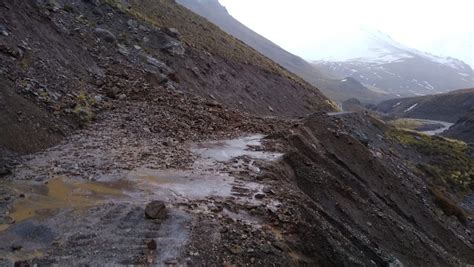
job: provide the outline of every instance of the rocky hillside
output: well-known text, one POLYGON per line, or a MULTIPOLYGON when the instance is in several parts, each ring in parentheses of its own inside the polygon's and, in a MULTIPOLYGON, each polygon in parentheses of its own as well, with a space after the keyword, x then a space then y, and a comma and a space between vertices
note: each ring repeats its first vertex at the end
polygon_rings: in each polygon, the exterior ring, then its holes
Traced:
POLYGON ((366 86, 378 88, 383 91, 394 96, 402 97, 441 93, 474 86, 474 74, 472 68, 464 62, 456 59, 439 57, 418 51, 401 44, 381 32, 369 29, 361 29, 359 33, 354 36, 346 36, 347 40, 339 40, 333 46, 334 54, 329 55, 327 60, 313 62, 316 66, 336 76, 347 77, 352 77, 366 86), (348 43, 351 47, 345 47, 348 43))
POLYGON ((457 265, 455 257, 462 257, 468 262, 472 262, 472 244, 456 238, 451 238, 453 229, 446 225, 446 221, 438 216, 436 210, 442 207, 444 211, 465 222, 467 214, 453 204, 443 203, 449 199, 444 191, 439 193, 437 187, 448 188, 448 184, 459 187, 463 190, 472 186, 472 182, 468 182, 473 173, 474 161, 465 151, 465 145, 454 145, 449 142, 437 138, 414 136, 409 132, 399 132, 373 117, 356 114, 347 114, 338 116, 326 117, 313 116, 291 130, 292 134, 286 137, 291 149, 276 171, 304 192, 316 212, 305 211, 307 220, 317 219, 315 230, 307 231, 307 240, 316 240, 325 246, 334 246, 334 250, 329 254, 314 247, 310 254, 319 256, 318 264, 344 266, 395 265, 457 265), (458 178, 457 183, 451 176, 459 167, 453 164, 457 161, 468 174, 458 178), (442 167, 438 177, 434 178, 424 169, 442 167), (417 161, 417 168, 408 167, 417 161), (451 240, 448 246, 443 240, 451 240), (429 159, 429 154, 438 156, 429 159), (325 127, 319 125, 324 121, 325 127), (464 160, 458 162, 457 158, 464 160))
POLYGON ((470 143, 474 143, 474 110, 470 109, 472 110, 463 116, 449 129, 443 135, 465 141, 470 143))
POLYGON ((342 80, 347 76, 336 75, 332 75, 316 66, 312 65, 303 59, 288 52, 262 36, 253 31, 232 17, 222 5, 216 0, 178 0, 177 2, 188 8, 194 12, 206 18, 230 34, 241 40, 270 59, 319 88, 325 95, 334 100, 340 102, 353 97, 357 98, 367 103, 372 103, 390 97, 370 90, 354 79, 351 83, 346 83, 342 80))
POLYGON ((158 99, 156 88, 165 88, 171 92, 198 95, 210 102, 218 101, 230 107, 261 115, 301 116, 319 110, 330 110, 331 106, 325 97, 316 89, 205 20, 171 1, 82 1, 39 1, 13 1, 1 3, 0 37, 1 83, 2 89, 0 93, 1 111, 0 147, 4 155, 6 150, 21 153, 35 151, 53 144, 82 124, 87 124, 98 112, 113 108, 114 101, 143 100, 158 99))
POLYGON ((472 147, 460 142, 396 129, 366 113, 335 112, 330 102, 314 88, 203 19, 170 0, 62 0, 0 1, 0 84, 0 140, 2 161, 0 167, 0 266, 387 266, 464 266, 473 264, 474 162, 472 147))
POLYGON ((377 111, 398 117, 427 119, 451 122, 455 122, 466 114, 474 105, 474 88, 454 91, 449 93, 416 97, 404 98, 388 100, 380 103, 374 109, 377 111))

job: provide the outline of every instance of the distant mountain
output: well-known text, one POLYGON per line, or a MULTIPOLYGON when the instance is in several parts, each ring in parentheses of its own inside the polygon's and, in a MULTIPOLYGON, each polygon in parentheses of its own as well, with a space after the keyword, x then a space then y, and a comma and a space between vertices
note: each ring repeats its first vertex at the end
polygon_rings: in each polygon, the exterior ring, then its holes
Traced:
POLYGON ((362 29, 354 35, 345 36, 336 41, 327 48, 330 55, 327 59, 313 62, 315 66, 335 76, 342 77, 352 77, 366 86, 378 88, 390 94, 401 96, 408 96, 434 94, 464 88, 474 87, 474 73, 470 66, 458 59, 439 57, 410 48, 397 42, 390 37, 378 31, 367 29, 362 29))
POLYGON ((449 137, 458 139, 463 140, 470 143, 474 143, 474 109, 472 109, 455 123, 447 132, 443 133, 443 135, 449 137))
POLYGON ((455 122, 467 114, 474 106, 474 88, 472 89, 457 90, 452 92, 441 94, 388 100, 377 105, 374 109, 377 111, 387 113, 387 114, 399 117, 416 118, 436 120, 451 122, 455 122))
POLYGON ((177 2, 194 12, 206 18, 228 33, 239 39, 256 50, 318 88, 328 97, 336 101, 343 101, 355 97, 365 102, 372 102, 390 98, 380 93, 370 90, 356 80, 346 83, 343 81, 345 76, 336 75, 334 76, 324 72, 326 71, 311 64, 303 59, 288 52, 272 42, 253 31, 232 17, 224 7, 216 0, 177 0, 177 2))

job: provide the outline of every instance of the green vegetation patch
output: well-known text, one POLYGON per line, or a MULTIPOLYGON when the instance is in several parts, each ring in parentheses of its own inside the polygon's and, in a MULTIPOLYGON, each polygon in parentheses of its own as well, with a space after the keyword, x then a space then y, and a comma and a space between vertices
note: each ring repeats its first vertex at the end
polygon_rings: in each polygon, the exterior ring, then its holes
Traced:
POLYGON ((424 125, 424 122, 419 120, 414 119, 410 119, 402 118, 400 119, 398 119, 390 121, 388 123, 393 126, 398 128, 405 129, 415 130, 424 125))
POLYGON ((450 185, 452 189, 465 191, 474 189, 474 161, 469 155, 469 148, 467 144, 463 142, 444 138, 436 136, 430 136, 420 133, 398 129, 393 129, 389 131, 389 137, 404 145, 412 148, 419 153, 426 156, 426 161, 418 164, 418 168, 430 176, 434 178, 436 182, 440 182, 445 185, 450 185))
POLYGON ((86 127, 89 123, 95 119, 95 113, 93 110, 93 106, 97 105, 96 104, 96 100, 92 98, 87 95, 84 91, 81 91, 77 97, 76 98, 76 102, 75 107, 72 112, 82 127, 86 127))

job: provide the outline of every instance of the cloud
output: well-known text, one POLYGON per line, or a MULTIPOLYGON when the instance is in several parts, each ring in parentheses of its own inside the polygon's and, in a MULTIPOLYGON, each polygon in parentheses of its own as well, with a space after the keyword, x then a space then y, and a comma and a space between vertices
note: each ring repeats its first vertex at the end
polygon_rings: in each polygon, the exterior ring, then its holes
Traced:
MULTIPOLYGON (((252 29, 290 51, 308 59, 310 46, 331 38, 350 33, 358 29, 363 25, 378 29, 388 34, 398 41, 414 48, 446 56, 448 52, 454 53, 459 45, 451 45, 453 36, 464 42, 474 41, 470 37, 474 32, 472 25, 472 10, 474 10, 474 1, 468 0, 451 0, 447 1, 435 0, 402 0, 394 1, 372 0, 323 0, 219 0, 229 11, 232 15, 252 29)), ((462 59, 467 60, 473 56, 474 52, 466 48, 462 51, 462 59)), ((474 64, 474 60, 468 63, 474 64)))

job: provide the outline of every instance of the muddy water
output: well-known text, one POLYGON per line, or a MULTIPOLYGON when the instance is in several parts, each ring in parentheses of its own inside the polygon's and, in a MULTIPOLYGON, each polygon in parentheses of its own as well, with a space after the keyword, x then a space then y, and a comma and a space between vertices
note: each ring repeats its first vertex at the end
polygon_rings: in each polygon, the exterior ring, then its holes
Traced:
MULTIPOLYGON (((6 187, 10 187, 13 192, 24 197, 18 199, 14 204, 8 216, 15 222, 20 222, 35 217, 52 216, 56 210, 67 208, 81 209, 97 205, 110 198, 120 198, 122 195, 121 185, 117 183, 113 184, 109 184, 94 182, 70 181, 63 177, 57 177, 50 180, 45 184, 34 185, 28 184, 7 184, 6 187)), ((0 231, 8 229, 9 224, 0 225, 0 231)))
MULTIPOLYGON (((231 195, 232 184, 235 179, 226 174, 207 173, 179 170, 156 170, 144 168, 140 168, 129 173, 126 179, 133 182, 135 188, 140 189, 138 194, 145 193, 144 197, 151 199, 156 199, 171 202, 184 199, 189 200, 196 200, 203 199, 208 196, 214 196, 225 197, 231 195)), ((130 196, 136 196, 133 192, 129 192, 130 196)))
MULTIPOLYGON (((108 182, 94 182, 86 180, 74 180, 67 177, 54 177, 46 183, 18 182, 5 185, 18 196, 25 196, 15 201, 8 215, 14 223, 10 224, 0 224, 0 239, 21 243, 24 248, 19 252, 12 252, 7 255, 0 255, 13 261, 40 257, 51 245, 54 240, 71 231, 87 232, 96 230, 95 223, 100 223, 94 217, 101 217, 112 202, 125 207, 143 207, 151 200, 161 200, 167 203, 170 216, 160 224, 160 230, 149 237, 154 238, 159 248, 151 261, 160 264, 160 260, 179 258, 183 248, 190 236, 189 225, 192 220, 192 211, 179 209, 183 203, 205 203, 202 209, 198 207, 193 211, 207 210, 209 197, 221 199, 230 198, 237 203, 246 203, 261 204, 261 200, 255 199, 254 194, 262 192, 263 186, 256 182, 241 181, 230 175, 225 166, 231 166, 229 161, 237 157, 245 156, 251 159, 250 166, 255 160, 270 161, 280 158, 280 154, 261 151, 262 138, 260 134, 233 140, 227 140, 195 144, 191 149, 198 157, 191 170, 158 170, 141 167, 124 174, 120 180, 108 179, 108 182), (71 218, 69 214, 80 217, 71 218), (33 234, 37 239, 30 239, 33 234)), ((259 220, 245 213, 223 210, 222 214, 234 219, 247 221, 253 224, 260 224, 259 220)), ((115 222, 109 225, 101 225, 106 228, 98 232, 103 240, 115 240, 114 234, 116 230, 115 222)), ((139 225, 145 223, 141 214, 135 219, 139 225)), ((134 213, 125 210, 123 216, 134 213)), ((145 238, 137 233, 139 239, 145 238)))
POLYGON ((212 142, 202 143, 197 145, 193 147, 192 151, 206 158, 210 158, 219 161, 228 161, 234 158, 242 156, 248 156, 255 159, 272 160, 276 160, 282 155, 278 153, 274 153, 263 151, 255 151, 250 149, 256 147, 260 147, 262 144, 263 135, 251 135, 253 136, 243 137, 238 139, 218 141, 212 142))

